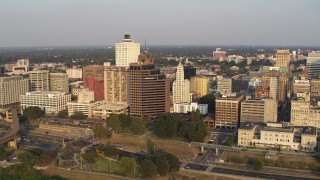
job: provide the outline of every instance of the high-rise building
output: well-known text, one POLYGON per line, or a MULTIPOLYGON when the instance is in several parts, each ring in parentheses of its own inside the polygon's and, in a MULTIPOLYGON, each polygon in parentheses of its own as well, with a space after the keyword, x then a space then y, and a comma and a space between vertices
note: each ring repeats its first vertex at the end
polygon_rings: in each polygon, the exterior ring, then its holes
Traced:
POLYGON ((245 74, 240 74, 236 75, 231 78, 232 80, 232 91, 230 92, 239 92, 247 90, 249 86, 248 87, 249 83, 249 82, 252 78, 249 76, 245 74))
POLYGON ((201 75, 203 76, 195 76, 191 78, 190 83, 190 91, 196 95, 198 95, 200 97, 204 96, 208 94, 209 84, 210 79, 208 77, 201 75))
POLYGON ((97 74, 96 76, 92 75, 87 75, 86 79, 86 83, 87 87, 89 90, 94 91, 94 97, 95 101, 100 101, 104 100, 104 75, 102 74, 97 74))
POLYGON ((286 93, 290 92, 290 82, 288 68, 281 68, 277 67, 263 66, 262 69, 262 87, 265 88, 269 88, 269 97, 272 98, 277 99, 279 104, 283 104, 286 102, 288 94, 286 93))
POLYGON ((115 56, 116 66, 129 66, 131 62, 132 63, 136 63, 138 61, 138 57, 140 53, 140 43, 135 43, 131 38, 129 34, 127 34, 123 36, 125 37, 124 38, 122 42, 118 43, 115 44, 115 56))
POLYGON ((68 75, 65 73, 50 73, 50 91, 57 91, 62 92, 69 93, 69 86, 68 75))
POLYGON ((48 91, 50 90, 49 77, 49 71, 47 70, 40 70, 36 71, 30 71, 29 74, 29 87, 30 91, 48 91))
POLYGON ((15 66, 12 68, 13 74, 19 75, 26 74, 29 70, 29 59, 21 59, 17 60, 16 66, 15 66))
POLYGON ((285 50, 277 50, 276 55, 276 62, 275 66, 278 67, 280 67, 289 68, 290 58, 290 54, 289 49, 285 50))
POLYGON ((241 102, 241 113, 240 122, 257 122, 262 123, 273 122, 277 122, 278 109, 277 105, 277 101, 274 99, 248 99, 246 100, 241 102))
POLYGON ((184 65, 184 79, 188 79, 190 82, 191 78, 191 77, 196 76, 196 68, 192 67, 194 66, 188 65, 184 65))
POLYGON ((25 93, 29 91, 28 82, 28 80, 23 78, 22 76, 13 76, 9 77, 0 77, 0 109, 4 109, 9 108, 14 106, 18 106, 20 101, 20 95, 24 95, 25 93))
POLYGON ((313 126, 319 128, 320 128, 320 108, 319 104, 315 105, 311 105, 310 102, 311 101, 307 101, 302 98, 298 98, 297 100, 291 100, 291 117, 290 122, 292 125, 299 126, 313 126))
POLYGON ((221 76, 217 78, 217 91, 221 93, 219 94, 223 94, 226 95, 232 93, 232 79, 230 78, 225 78, 221 76))
POLYGON ((319 78, 320 76, 320 51, 312 51, 314 52, 309 52, 308 54, 307 61, 307 65, 306 63, 307 67, 308 77, 310 79, 319 78))
POLYGON ((240 106, 244 98, 244 95, 240 94, 233 94, 235 95, 228 96, 224 96, 216 97, 216 103, 215 122, 215 127, 218 128, 222 128, 237 129, 239 125, 241 107, 240 106))
POLYGON ((176 78, 173 83, 172 91, 173 97, 173 104, 178 103, 189 103, 191 102, 190 89, 190 82, 188 79, 184 79, 184 68, 180 61, 176 73, 176 78))
POLYGON ((78 80, 82 79, 82 68, 75 66, 71 67, 73 68, 67 68, 66 72, 67 72, 69 80, 70 79, 74 79, 78 80))
POLYGON ((310 97, 310 81, 306 80, 295 80, 293 84, 293 92, 296 97, 299 97, 299 94, 303 93, 303 94, 305 93, 309 95, 310 97))
POLYGON ((21 95, 21 105, 22 109, 25 109, 32 106, 37 106, 43 110, 46 114, 56 114, 60 111, 66 110, 67 108, 67 102, 71 102, 71 94, 66 94, 62 92, 44 91, 35 91, 33 92, 28 92, 24 95, 21 95))
POLYGON ((80 91, 78 95, 78 103, 89 103, 94 101, 94 91, 91 91, 87 89, 84 89, 80 91))
POLYGON ((82 73, 83 81, 87 81, 86 80, 88 76, 94 77, 96 77, 99 75, 97 74, 102 74, 103 76, 104 72, 104 66, 102 65, 87 65, 89 66, 84 66, 82 69, 82 73))
POLYGON ((138 62, 130 64, 130 115, 134 117, 138 117, 144 119, 148 119, 162 113, 166 113, 170 111, 170 84, 169 79, 166 78, 165 74, 160 73, 160 70, 155 68, 153 57, 147 52, 144 52, 139 55, 138 62))
POLYGON ((213 53, 212 59, 215 60, 224 61, 226 57, 226 51, 221 51, 221 48, 216 48, 216 52, 215 50, 213 53))
POLYGON ((110 63, 105 63, 104 78, 104 95, 106 103, 111 104, 129 104, 129 88, 128 90, 129 84, 129 71, 127 67, 124 67, 110 66, 110 63))
POLYGON ((311 90, 310 95, 312 97, 320 97, 320 79, 315 79, 311 80, 311 84, 310 82, 311 85, 310 92, 311 90))

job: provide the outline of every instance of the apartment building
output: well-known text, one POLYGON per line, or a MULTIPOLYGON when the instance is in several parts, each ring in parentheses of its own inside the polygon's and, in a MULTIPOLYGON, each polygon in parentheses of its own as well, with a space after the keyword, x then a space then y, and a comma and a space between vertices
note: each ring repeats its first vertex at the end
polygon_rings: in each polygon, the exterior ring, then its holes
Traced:
POLYGON ((20 98, 20 96, 25 94, 25 93, 29 91, 28 83, 28 79, 23 79, 23 77, 21 76, 11 76, 9 77, 0 77, 0 109, 3 109, 10 108, 15 106, 19 106, 20 98))
POLYGON ((25 95, 21 95, 21 105, 22 109, 25 109, 32 106, 37 106, 43 110, 45 114, 56 114, 60 111, 66 110, 67 108, 67 103, 71 101, 71 96, 70 94, 66 94, 62 92, 44 91, 35 91, 31 92, 27 92, 25 95))

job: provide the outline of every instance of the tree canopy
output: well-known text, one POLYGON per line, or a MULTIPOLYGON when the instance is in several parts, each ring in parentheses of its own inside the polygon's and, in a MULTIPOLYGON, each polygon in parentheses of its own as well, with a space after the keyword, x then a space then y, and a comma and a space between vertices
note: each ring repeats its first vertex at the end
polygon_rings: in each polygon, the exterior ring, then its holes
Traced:
POLYGON ((93 127, 93 132, 96 137, 101 138, 110 138, 112 135, 112 133, 108 130, 101 124, 95 124, 93 127))
POLYGON ((158 137, 165 138, 176 138, 180 139, 182 138, 190 142, 193 141, 202 142, 207 135, 208 131, 206 126, 201 118, 199 112, 193 112, 188 116, 188 120, 176 114, 165 114, 159 117, 158 118, 155 124, 154 131, 154 132, 158 137))
POLYGON ((42 115, 43 117, 43 113, 41 109, 39 108, 41 107, 35 106, 29 106, 31 107, 27 107, 23 112, 23 113, 27 118, 29 120, 35 120, 41 117, 42 115))
POLYGON ((75 112, 74 113, 74 114, 69 117, 76 120, 82 120, 86 119, 86 115, 84 113, 77 111, 75 112))
POLYGON ((213 113, 214 115, 215 111, 215 96, 214 96, 210 94, 203 96, 199 99, 198 103, 201 104, 208 104, 208 111, 209 113, 213 113))
POLYGON ((144 133, 146 129, 143 120, 142 120, 138 118, 131 118, 130 116, 122 114, 118 115, 114 114, 107 119, 107 125, 111 127, 113 131, 118 132, 130 133, 138 135, 138 134, 142 134, 144 133))

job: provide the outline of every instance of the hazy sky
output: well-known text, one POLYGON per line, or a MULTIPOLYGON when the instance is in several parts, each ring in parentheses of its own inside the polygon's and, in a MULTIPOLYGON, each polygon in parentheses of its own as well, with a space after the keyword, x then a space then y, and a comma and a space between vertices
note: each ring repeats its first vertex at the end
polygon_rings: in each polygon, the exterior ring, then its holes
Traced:
POLYGON ((149 45, 281 45, 320 45, 320 0, 315 0, 0 0, 0 47, 23 46, 106 45, 112 45, 116 42, 121 41, 124 33, 129 33, 134 40, 143 44, 146 38, 149 45))

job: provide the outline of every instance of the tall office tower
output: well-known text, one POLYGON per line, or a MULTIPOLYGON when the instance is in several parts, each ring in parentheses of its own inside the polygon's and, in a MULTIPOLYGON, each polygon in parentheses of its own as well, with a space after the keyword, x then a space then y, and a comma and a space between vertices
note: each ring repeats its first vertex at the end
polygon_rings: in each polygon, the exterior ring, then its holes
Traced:
POLYGON ((189 103, 191 102, 190 91, 190 82, 188 79, 184 79, 184 68, 180 61, 180 63, 177 68, 176 75, 176 80, 173 81, 172 94, 173 92, 173 104, 178 103, 189 103))
POLYGON ((12 76, 10 77, 0 77, 0 109, 4 109, 9 108, 15 106, 19 106, 20 99, 20 95, 24 95, 25 93, 29 91, 28 83, 28 79, 23 79, 23 77, 21 76, 12 76))
POLYGON ((290 75, 288 71, 288 68, 281 68, 277 67, 263 66, 261 72, 262 70, 262 87, 264 88, 268 88, 270 89, 269 93, 269 97, 272 98, 277 99, 279 104, 281 104, 281 105, 285 103, 287 99, 288 92, 290 92, 290 87, 289 87, 291 79, 290 78, 289 79, 290 75))
POLYGON ((87 65, 89 66, 84 66, 82 69, 82 77, 84 82, 85 82, 88 76, 95 77, 99 76, 98 75, 98 74, 102 74, 103 76, 104 72, 104 66, 102 65, 87 65))
POLYGON ((48 91, 50 90, 49 77, 49 71, 45 70, 41 70, 37 71, 30 71, 29 74, 29 87, 30 91, 48 91))
POLYGON ((200 97, 204 96, 208 94, 209 84, 210 79, 209 78, 202 75, 203 76, 195 76, 191 78, 190 83, 190 91, 196 95, 198 95, 200 97))
POLYGON ((129 34, 125 34, 127 35, 124 35, 124 38, 122 42, 118 43, 115 44, 115 56, 116 66, 129 66, 131 62, 132 63, 136 63, 138 59, 137 59, 140 53, 140 43, 136 43, 131 39, 129 34))
POLYGON ((228 95, 228 94, 232 93, 232 79, 230 78, 225 78, 221 76, 217 78, 217 91, 221 93, 220 94, 228 95))
POLYGON ((290 53, 289 50, 277 50, 276 55, 276 62, 275 66, 278 67, 282 67, 289 68, 290 57, 290 53))
POLYGON ((311 86, 310 90, 311 92, 310 96, 313 97, 320 97, 320 79, 314 79, 312 80, 311 81, 311 86))
POLYGON ((190 82, 191 78, 191 77, 196 76, 196 68, 192 67, 194 66, 188 65, 184 65, 184 79, 188 79, 190 82))
POLYGON ((277 100, 273 99, 248 99, 242 102, 241 103, 241 113, 240 122, 258 122, 262 123, 273 122, 277 122, 278 108, 277 104, 277 100))
POLYGON ((308 77, 309 79, 320 78, 320 51, 312 51, 314 52, 309 52, 308 55, 307 60, 307 64, 305 65, 307 65, 306 69, 307 67, 308 77))
POLYGON ((279 97, 279 93, 278 91, 279 87, 279 84, 278 77, 269 77, 269 81, 270 85, 269 83, 270 86, 269 97, 275 99, 276 101, 279 97))
POLYGON ((148 52, 144 52, 139 55, 137 63, 131 63, 130 66, 130 115, 134 117, 138 117, 144 119, 149 119, 157 115, 162 113, 166 113, 170 111, 170 84, 169 79, 166 78, 165 74, 161 73, 160 74, 160 70, 155 68, 153 57, 148 52))
POLYGON ((244 95, 240 94, 235 94, 237 95, 228 96, 224 96, 216 97, 216 103, 215 122, 215 127, 218 128, 222 128, 237 129, 239 124, 240 116, 240 112, 241 106, 240 108, 241 103, 244 98, 244 95))
POLYGON ((65 73, 50 73, 50 91, 55 91, 69 93, 69 84, 68 75, 65 73))
POLYGON ((129 104, 129 89, 128 91, 129 83, 129 72, 127 67, 122 67, 110 66, 110 63, 105 63, 104 70, 104 95, 106 103, 111 104, 129 104))
POLYGON ((69 79, 73 79, 78 80, 82 79, 82 68, 75 66, 71 67, 73 68, 67 68, 66 73, 67 71, 68 77, 69 79))
POLYGON ((104 100, 104 75, 102 74, 97 74, 96 76, 92 75, 87 75, 86 80, 86 84, 89 90, 94 91, 94 97, 95 101, 100 101, 104 100))
POLYGON ((239 74, 237 75, 236 75, 231 78, 232 80, 232 91, 230 92, 237 92, 244 91, 248 89, 249 82, 252 78, 249 76, 245 74, 239 74))

